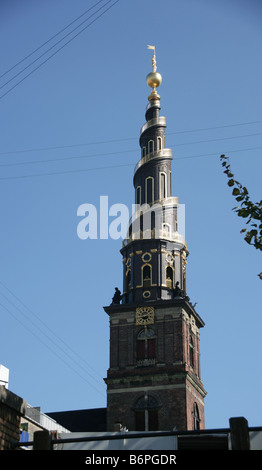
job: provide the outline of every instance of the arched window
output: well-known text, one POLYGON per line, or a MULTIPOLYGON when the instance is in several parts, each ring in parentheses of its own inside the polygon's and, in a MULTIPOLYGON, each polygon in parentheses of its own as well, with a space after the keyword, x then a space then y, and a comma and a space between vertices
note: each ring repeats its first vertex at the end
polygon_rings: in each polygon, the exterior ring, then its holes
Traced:
POLYGON ((151 221, 151 230, 152 230, 156 228, 155 225, 155 212, 156 211, 152 210, 150 215, 151 221))
POLYGON ((131 272, 129 268, 128 271, 126 273, 126 288, 129 289, 130 289, 131 285, 131 272))
POLYGON ((145 394, 145 396, 140 398, 136 403, 135 408, 135 413, 136 431, 158 431, 158 404, 155 398, 149 395, 145 394))
POLYGON ((190 335, 189 344, 189 353, 190 365, 193 369, 194 367, 194 347, 192 334, 190 335))
POLYGON ((146 146, 143 146, 142 149, 142 157, 145 157, 147 152, 146 146))
POLYGON ((143 224, 144 221, 143 216, 143 212, 140 212, 139 221, 139 228, 142 233, 143 231, 144 222, 143 224))
POLYGON ((157 150, 161 150, 162 148, 162 139, 159 135, 157 138, 157 150))
POLYGON ((145 194, 146 198, 145 202, 149 204, 154 202, 154 178, 152 177, 147 177, 145 181, 145 194))
POLYGON ((146 328, 142 330, 138 333, 137 340, 137 361, 142 363, 139 365, 152 365, 152 360, 155 359, 155 355, 156 351, 155 344, 156 340, 154 330, 146 328))
POLYGON ((142 205, 141 204, 141 186, 137 186, 136 191, 136 204, 142 205))
POLYGON ((170 266, 169 265, 166 269, 166 284, 168 288, 172 289, 173 287, 173 268, 170 266))
POLYGON ((198 407, 196 403, 194 403, 193 408, 193 430, 199 430, 200 428, 200 420, 198 407))
POLYGON ((165 199, 166 197, 166 174, 162 172, 160 174, 160 196, 159 194, 160 199, 165 199))
POLYGON ((142 267, 142 283, 143 287, 150 287, 152 282, 152 266, 148 264, 147 264, 142 267))
POLYGON ((148 143, 148 153, 150 153, 154 152, 154 142, 153 140, 149 140, 148 143))

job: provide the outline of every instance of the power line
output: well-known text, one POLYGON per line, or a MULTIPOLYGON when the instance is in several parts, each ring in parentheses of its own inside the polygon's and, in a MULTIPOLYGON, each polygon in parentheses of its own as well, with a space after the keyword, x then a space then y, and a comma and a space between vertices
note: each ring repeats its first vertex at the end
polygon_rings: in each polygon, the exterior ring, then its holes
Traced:
MULTIPOLYGON (((4 152, 0 152, 0 156, 21 153, 25 153, 42 151, 46 151, 63 149, 79 147, 95 145, 100 145, 112 143, 126 142, 127 141, 137 140, 137 137, 126 137, 128 138, 114 139, 102 141, 96 141, 77 144, 54 146, 43 147, 20 150, 16 150, 4 152)), ((227 128, 255 124, 262 123, 262 119, 257 121, 254 121, 224 125, 212 127, 196 129, 176 131, 170 133, 166 133, 166 135, 175 135, 179 134, 206 131, 227 128)), ((242 137, 241 135, 236 137, 242 137)), ((180 144, 185 146, 186 144, 180 144)))
POLYGON ((175 147, 187 145, 197 144, 202 143, 207 143, 219 141, 225 140, 229 140, 241 138, 259 136, 257 135, 262 135, 262 133, 252 133, 254 134, 250 134, 235 136, 224 137, 220 138, 212 139, 197 141, 181 143, 176 144, 175 147))
POLYGON ((0 152, 0 156, 21 153, 25 153, 43 151, 47 151, 54 150, 71 148, 78 147, 88 146, 101 144, 105 144, 122 142, 132 140, 137 140, 137 138, 123 138, 121 139, 116 139, 104 141, 97 141, 85 143, 78 144, 74 144, 59 146, 53 146, 37 148, 21 150, 12 151, 4 152, 0 152))
MULTIPOLYGON (((117 3, 121 0, 115 0, 114 4, 109 5, 109 7, 99 15, 86 26, 70 39, 63 45, 46 59, 25 76, 6 92, 0 96, 0 100, 4 97, 9 93, 27 78, 31 75, 49 60, 71 42, 96 21, 100 18, 108 11, 117 3)), ((96 13, 107 5, 112 0, 108 0, 106 3, 95 12, 96 13)), ((31 65, 44 55, 46 52, 45 53, 41 55, 38 59, 34 60, 31 65)), ((71 33, 73 32, 69 33, 65 36, 66 38, 69 34, 73 34, 71 33)), ((93 14, 87 19, 89 19, 95 14, 93 14)), ((61 42, 64 38, 63 39, 59 41, 56 45, 61 42)), ((52 46, 49 50, 51 50, 51 49, 56 46, 52 46)), ((24 69, 24 70, 28 68, 28 66, 24 69)))
MULTIPOLYGON (((7 180, 15 180, 28 178, 39 177, 52 176, 81 173, 93 171, 106 170, 133 166, 134 168, 135 163, 130 163, 126 164, 114 165, 109 166, 105 166, 90 168, 86 168, 75 170, 69 170, 53 172, 45 173, 34 174, 14 176, 4 177, 0 177, 0 181, 7 180)), ((193 158, 198 158, 216 156, 220 155, 222 153, 231 153, 247 151, 252 151, 262 149, 261 145, 258 147, 247 148, 241 149, 228 150, 225 152, 219 152, 203 154, 180 157, 176 158, 175 161, 193 158)))
POLYGON ((23 69, 11 78, 4 84, 0 87, 1 90, 3 88, 16 78, 20 75, 31 66, 49 52, 66 38, 69 36, 76 30, 81 26, 99 11, 112 0, 108 0, 105 5, 104 5, 86 19, 75 28, 64 36, 64 37, 57 42, 35 59, 28 65, 23 69))
MULTIPOLYGON (((51 158, 43 160, 35 160, 31 161, 15 162, 0 164, 0 167, 15 166, 32 165, 46 163, 60 162, 65 161, 81 159, 92 158, 96 158, 106 156, 114 156, 120 154, 129 153, 133 153, 137 152, 137 148, 132 150, 125 150, 110 152, 102 153, 87 155, 78 155, 66 157, 55 158, 51 158)), ((181 146, 196 144, 203 143, 207 143, 225 140, 229 140, 247 137, 262 135, 262 133, 256 133, 252 134, 249 134, 237 136, 231 136, 222 138, 205 140, 201 141, 187 142, 173 145, 171 148, 175 148, 181 146)))
POLYGON ((260 120, 256 120, 258 121, 247 122, 241 123, 237 123, 226 125, 214 126, 216 127, 200 128, 191 130, 187 130, 169 133, 166 134, 168 135, 184 133, 193 132, 197 132, 211 130, 220 129, 224 128, 240 126, 254 124, 261 123, 262 121, 260 120))
MULTIPOLYGON (((31 324, 35 326, 41 333, 68 357, 71 361, 76 363, 79 367, 101 386, 103 385, 88 371, 84 368, 74 359, 58 344, 44 332, 40 329, 38 325, 31 319, 18 307, 6 296, 0 291, 0 295, 5 298, 8 302, 20 312, 23 316, 22 318, 27 317, 31 324)), ((22 324, 22 326, 34 336, 52 352, 68 366, 72 369, 91 386, 97 390, 100 394, 101 391, 95 386, 88 381, 81 375, 66 361, 57 354, 53 349, 46 345, 45 341, 40 338, 38 334, 37 335, 21 320, 21 317, 17 318, 18 317, 7 308, 7 307, 0 303, 0 305, 12 316, 18 321, 22 324)), ((92 367, 75 352, 44 323, 34 312, 30 309, 9 289, 0 281, 0 284, 17 300, 44 326, 50 332, 72 352, 86 364, 91 368, 92 367)))
POLYGON ((41 45, 34 50, 22 59, 1 75, 0 74, 0 79, 4 76, 11 72, 11 71, 22 63, 42 48, 47 44, 57 37, 60 34, 67 29, 73 24, 77 21, 84 16, 96 6, 104 0, 99 0, 99 1, 87 10, 74 20, 66 26, 63 28, 57 33, 50 38, 41 45))
POLYGON ((223 153, 227 153, 227 154, 240 152, 249 151, 259 150, 262 149, 262 146, 258 146, 258 147, 245 148, 239 149, 228 150, 225 152, 220 152, 203 154, 195 155, 180 157, 175 158, 175 162, 177 160, 182 160, 194 158, 199 158, 211 156, 217 156, 223 153))
MULTIPOLYGON (((45 342, 38 336, 27 326, 25 326, 23 322, 18 318, 4 305, 0 303, 0 307, 1 307, 5 310, 27 330, 25 331, 28 331, 39 341, 45 346, 46 346, 45 342)), ((48 347, 49 350, 57 357, 63 362, 87 383, 94 388, 96 388, 96 391, 102 395, 101 391, 99 390, 91 384, 77 371, 67 362, 56 353, 52 348, 48 347)))
POLYGON ((119 154, 128 153, 133 153, 138 151, 136 150, 121 150, 123 151, 118 151, 95 154, 89 155, 77 155, 68 157, 64 157, 51 159, 40 160, 36 161, 36 160, 32 161, 22 162, 17 162, 2 164, 0 164, 0 167, 13 166, 18 166, 30 164, 46 163, 64 161, 68 160, 72 160, 88 158, 94 158, 113 155, 112 156, 119 154))
POLYGON ((54 172, 38 174, 27 175, 15 176, 5 177, 1 177, 0 180, 21 179, 25 178, 38 177, 44 176, 61 175, 65 174, 78 173, 90 171, 105 170, 113 169, 117 168, 130 166, 134 166, 133 162, 128 164, 116 165, 100 167, 91 168, 75 170, 69 170, 54 172))
MULTIPOLYGON (((36 327, 44 336, 63 352, 68 358, 74 362, 76 362, 69 354, 49 337, 48 336, 45 332, 41 331, 41 329, 23 312, 18 307, 14 305, 14 303, 9 300, 1 291, 0 294, 3 297, 14 307, 23 315, 23 319, 26 316, 32 325, 36 327)), ((45 327, 46 328, 67 347, 69 346, 63 341, 46 325, 45 325, 43 321, 39 318, 30 310, 30 311, 45 327)), ((96 378, 92 377, 100 386, 102 384, 98 382, 96 378)), ((85 371, 85 369, 79 365, 78 361, 77 365, 85 371)), ((21 321, 23 325, 24 325, 26 329, 28 327, 21 321)), ((22 304, 26 307, 28 311, 29 309, 24 305, 26 304, 22 304)), ((77 354, 78 358, 80 358, 81 357, 77 354)), ((73 352, 74 352, 71 348, 69 349, 73 352)), ((87 373, 91 376, 90 372, 87 373)), ((8 288, 9 292, 12 292, 9 290, 8 288)))

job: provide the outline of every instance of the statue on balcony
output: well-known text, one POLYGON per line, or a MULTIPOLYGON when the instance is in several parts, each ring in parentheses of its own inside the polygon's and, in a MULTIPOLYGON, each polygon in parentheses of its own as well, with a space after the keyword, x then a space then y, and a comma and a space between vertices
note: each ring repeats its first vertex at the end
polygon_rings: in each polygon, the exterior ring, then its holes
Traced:
POLYGON ((174 294, 175 299, 176 297, 185 298, 185 294, 183 290, 179 287, 179 281, 177 281, 175 285, 174 294))
POLYGON ((120 304, 121 298, 121 294, 120 290, 116 287, 115 286, 115 291, 114 295, 112 299, 112 304, 120 304))

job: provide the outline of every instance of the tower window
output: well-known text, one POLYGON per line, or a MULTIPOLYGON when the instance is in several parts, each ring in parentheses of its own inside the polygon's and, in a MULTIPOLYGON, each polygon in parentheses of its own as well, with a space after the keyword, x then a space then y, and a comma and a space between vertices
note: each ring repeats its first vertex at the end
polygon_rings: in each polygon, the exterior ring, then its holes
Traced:
POLYGON ((145 396, 140 398, 137 402, 135 406, 135 411, 136 431, 154 431, 158 430, 158 404, 156 400, 151 396, 146 394, 145 396))
POLYGON ((142 283, 143 287, 150 287, 152 282, 152 266, 148 264, 147 264, 143 266, 142 271, 142 283))
POLYGON ((142 330, 141 330, 137 337, 137 360, 139 361, 143 361, 140 365, 152 365, 152 359, 155 359, 155 342, 156 342, 155 338, 155 334, 153 330, 151 329, 146 328, 142 330))
POLYGON ((196 403, 194 403, 193 408, 193 429, 195 430, 199 430, 200 428, 200 420, 198 407, 196 403))
POLYGON ((146 200, 145 202, 149 204, 153 202, 154 202, 154 178, 152 177, 147 177, 145 181, 145 186, 146 200))
POLYGON ((168 288, 172 289, 173 287, 173 268, 170 266, 169 265, 166 269, 166 284, 168 288))
POLYGON ((126 288, 129 289, 130 289, 131 285, 131 273, 130 269, 129 269, 126 274, 126 288))
POLYGON ((139 227, 141 232, 143 232, 143 225, 144 227, 143 221, 144 223, 143 218, 143 212, 140 212, 139 223, 139 227))
POLYGON ((145 157, 146 155, 146 149, 147 151, 146 146, 143 146, 142 149, 142 157, 145 157))
POLYGON ((189 353, 190 365, 193 369, 194 367, 194 350, 193 339, 192 335, 190 335, 189 346, 189 353))
POLYGON ((141 204, 141 186, 137 186, 136 191, 136 204, 142 205, 141 204))
POLYGON ((164 173, 160 173, 160 199, 162 199, 166 198, 166 174, 164 173))
POLYGON ((148 145, 148 153, 150 153, 154 152, 154 142, 153 140, 149 140, 148 145))
POLYGON ((162 149, 162 138, 161 137, 157 137, 157 149, 160 150, 162 149))
POLYGON ((151 212, 151 230, 155 229, 156 228, 155 225, 155 212, 153 209, 151 212))

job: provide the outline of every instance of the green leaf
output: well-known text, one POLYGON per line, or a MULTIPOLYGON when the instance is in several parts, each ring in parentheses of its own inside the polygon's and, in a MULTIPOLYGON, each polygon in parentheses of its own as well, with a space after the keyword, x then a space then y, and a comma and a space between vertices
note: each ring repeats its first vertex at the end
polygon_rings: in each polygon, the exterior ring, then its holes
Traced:
POLYGON ((248 244, 252 244, 251 243, 252 235, 251 237, 249 233, 247 233, 245 237, 245 240, 248 244))
POLYGON ((238 188, 234 188, 232 192, 233 195, 235 196, 239 194, 240 194, 240 192, 238 188))

